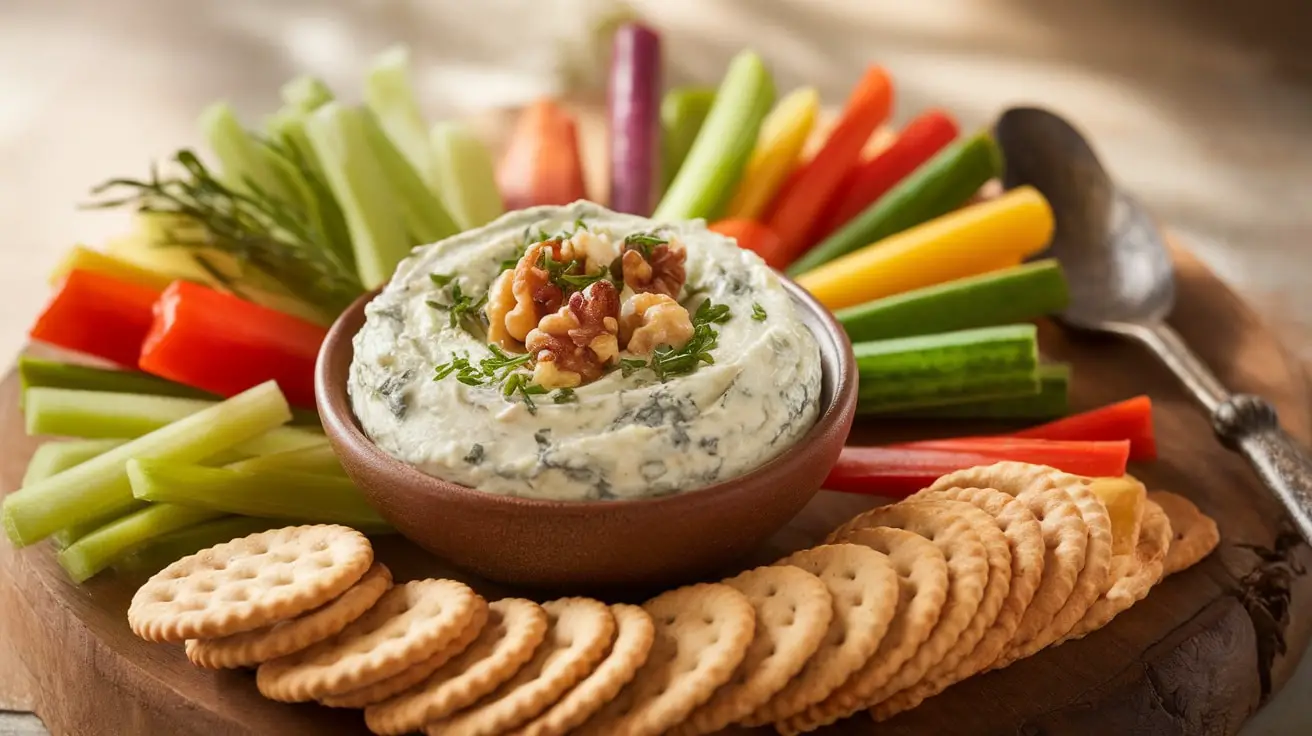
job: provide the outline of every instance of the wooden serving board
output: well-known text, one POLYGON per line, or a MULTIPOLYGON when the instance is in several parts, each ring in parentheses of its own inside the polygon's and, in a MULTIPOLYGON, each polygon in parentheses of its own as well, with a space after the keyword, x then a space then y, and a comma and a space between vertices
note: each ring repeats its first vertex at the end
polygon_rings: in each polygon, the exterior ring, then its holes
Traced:
MULTIPOLYGON (((1219 521, 1223 539, 1219 551, 1200 565, 1168 580, 1102 631, 957 686, 879 728, 882 734, 1092 733, 1231 734, 1290 675, 1312 629, 1312 588, 1304 571, 1311 556, 1276 503, 1241 460, 1220 447, 1206 422, 1167 372, 1134 346, 1067 335, 1051 325, 1042 325, 1041 338, 1046 355, 1075 363, 1074 404, 1080 410, 1147 392, 1155 400, 1162 459, 1132 470, 1151 487, 1183 492, 1219 521)), ((0 541, 0 637, 0 680, 25 671, 33 708, 56 734, 227 734, 366 733, 357 712, 278 704, 259 697, 250 672, 208 672, 190 666, 179 647, 147 644, 134 638, 125 624, 126 605, 139 582, 106 574, 81 587, 68 582, 47 544, 19 551, 0 541)), ((1307 377, 1248 308, 1190 255, 1177 251, 1181 284, 1175 325, 1231 388, 1263 394, 1277 405, 1287 426, 1304 442, 1312 438, 1312 418, 1307 377)), ((823 492, 758 555, 760 563, 815 542, 834 526, 877 500, 823 492)), ((12 492, 37 441, 24 435, 13 375, 0 384, 0 491, 12 492)), ((508 592, 454 571, 400 539, 380 542, 378 553, 401 577, 450 576, 465 579, 489 597, 508 592)), ((853 442, 983 431, 992 428, 974 423, 860 422, 853 442)), ((873 731, 872 722, 859 715, 824 732, 857 734, 873 731)))

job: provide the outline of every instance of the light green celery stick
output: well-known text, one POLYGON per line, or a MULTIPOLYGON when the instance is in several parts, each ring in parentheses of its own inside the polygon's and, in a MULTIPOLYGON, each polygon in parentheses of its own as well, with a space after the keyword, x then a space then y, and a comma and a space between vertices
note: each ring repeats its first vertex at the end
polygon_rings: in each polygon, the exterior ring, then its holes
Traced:
POLYGON ((275 197, 285 202, 295 201, 272 169, 265 150, 242 126, 230 106, 225 102, 217 102, 205 109, 200 116, 200 125, 202 136, 219 161, 222 180, 225 185, 234 190, 248 194, 254 194, 258 191, 275 197))
POLYGON ((312 112, 328 102, 334 100, 334 94, 324 81, 311 75, 302 75, 291 80, 283 85, 280 89, 280 95, 285 105, 305 113, 312 112))
POLYGON ((307 117, 305 129, 312 147, 324 170, 325 177, 344 214, 351 240, 357 271, 365 288, 373 289, 385 282, 398 264, 410 251, 411 243, 401 209, 395 201, 381 165, 375 158, 368 141, 364 110, 344 106, 337 102, 329 102, 307 117))
POLYGON ((148 506, 147 502, 134 501, 132 505, 121 512, 115 512, 74 525, 62 528, 51 535, 50 540, 56 549, 65 549, 83 537, 112 522, 148 506))
POLYGON ((431 130, 430 139, 437 189, 448 211, 461 229, 471 229, 485 224, 504 213, 504 204, 495 180, 494 166, 491 154, 482 141, 460 123, 443 121, 436 124, 431 130))
POLYGON ((339 476, 345 476, 345 472, 338 457, 330 445, 324 443, 303 448, 253 457, 227 465, 228 469, 247 471, 288 471, 339 476))
POLYGON ((21 388, 44 387, 107 391, 193 398, 212 398, 211 394, 171 381, 137 371, 102 368, 38 358, 26 355, 19 358, 18 367, 21 388))
POLYGON ((402 212, 408 230, 417 243, 431 243, 454 234, 460 230, 437 195, 419 176, 411 164, 401 154, 373 116, 365 115, 364 122, 368 143, 402 212))
POLYGON ((106 452, 124 443, 126 439, 96 439, 53 442, 49 442, 39 446, 30 459, 20 487, 25 487, 56 474, 106 452))
POLYGON ((760 126, 774 101, 775 91, 773 81, 761 58, 752 51, 742 51, 734 58, 717 92, 711 108, 686 158, 652 216, 654 220, 673 221, 700 218, 712 218, 720 212, 731 197, 756 142, 760 126))
POLYGON ((144 546, 113 563, 116 570, 133 574, 153 574, 182 558, 213 546, 256 533, 288 525, 286 521, 237 516, 225 516, 154 537, 144 546))
POLYGON ((236 470, 229 468, 212 468, 166 461, 132 460, 127 466, 133 494, 137 499, 158 503, 176 504, 248 516, 305 520, 315 523, 338 523, 356 527, 378 529, 388 524, 366 501, 361 491, 349 479, 301 472, 236 470))
POLYGON ((365 104, 377 119, 385 133, 432 193, 440 193, 434 171, 427 133, 414 93, 410 71, 410 52, 404 45, 395 45, 379 54, 367 72, 364 88, 365 104))
POLYGON ((660 110, 661 130, 662 164, 660 183, 661 193, 665 192, 681 167, 715 100, 714 88, 682 87, 669 90, 663 97, 660 110))
POLYGON ((32 544, 63 528, 126 509, 134 502, 125 464, 132 458, 165 460, 182 463, 198 462, 266 433, 290 420, 291 410, 275 382, 269 381, 218 404, 133 440, 72 468, 8 495, 0 508, 0 518, 11 541, 17 546, 32 544))
POLYGON ((75 582, 81 583, 108 567, 124 555, 146 544, 153 538, 221 517, 223 513, 169 504, 153 504, 111 522, 87 534, 60 552, 57 558, 60 564, 75 582))

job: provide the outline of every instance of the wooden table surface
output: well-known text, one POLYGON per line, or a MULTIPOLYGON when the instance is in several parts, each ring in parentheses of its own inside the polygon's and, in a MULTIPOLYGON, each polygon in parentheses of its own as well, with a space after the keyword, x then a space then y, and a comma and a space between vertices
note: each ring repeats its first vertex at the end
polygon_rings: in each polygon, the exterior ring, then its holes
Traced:
MULTIPOLYGON (((736 49, 752 45, 770 61, 781 89, 815 83, 829 102, 839 102, 866 62, 883 62, 899 82, 898 123, 929 104, 947 107, 969 125, 984 125, 1006 104, 1030 102, 1051 106, 1076 120, 1093 136, 1110 169, 1223 278, 1254 303, 1302 357, 1312 359, 1312 289, 1306 288, 1312 260, 1312 191, 1312 58, 1305 51, 1308 10, 1299 0, 1256 0, 1243 6, 1223 0, 1111 0, 1099 3, 1050 3, 1039 0, 947 0, 918 4, 886 0, 632 0, 631 5, 666 31, 670 82, 713 82, 736 49)), ((587 28, 617 4, 606 0, 538 0, 528 11, 518 0, 279 0, 194 0, 185 4, 163 0, 2 0, 0 9, 0 151, 0 361, 8 361, 22 344, 23 331, 46 295, 44 275, 67 244, 97 241, 123 227, 123 215, 75 211, 90 185, 111 176, 144 173, 149 161, 196 142, 195 116, 207 102, 226 97, 253 122, 277 105, 277 86, 299 72, 318 73, 345 96, 357 96, 362 65, 392 40, 408 42, 414 50, 426 113, 432 118, 522 102, 532 96, 597 83, 587 28)), ((1312 732, 1312 661, 1303 672, 1245 731, 1251 734, 1312 732)), ((0 672, 0 710, 23 710, 25 678, 0 672)), ((0 736, 43 732, 33 718, 0 715, 0 736)))

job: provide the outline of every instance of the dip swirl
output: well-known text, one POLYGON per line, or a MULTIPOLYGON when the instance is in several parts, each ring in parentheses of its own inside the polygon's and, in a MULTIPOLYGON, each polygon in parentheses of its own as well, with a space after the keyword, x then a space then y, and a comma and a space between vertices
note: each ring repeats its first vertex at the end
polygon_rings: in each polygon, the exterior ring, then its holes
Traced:
POLYGON ((696 490, 750 471, 793 444, 816 422, 822 370, 818 346, 776 273, 731 240, 707 230, 701 221, 667 224, 616 213, 582 200, 567 207, 537 207, 510 213, 485 226, 415 250, 400 265, 388 285, 366 308, 366 324, 355 337, 348 392, 364 432, 385 452, 433 476, 491 493, 555 500, 606 500, 651 497, 696 490), (490 356, 486 335, 441 307, 450 302, 453 285, 465 299, 480 300, 503 269, 502 262, 520 256, 530 233, 572 231, 580 221, 596 238, 618 244, 631 234, 655 232, 686 247, 687 282, 677 298, 692 313, 706 300, 729 307, 729 319, 714 324, 719 336, 707 362, 687 374, 662 379, 621 352, 626 365, 569 391, 544 392, 531 397, 506 396, 500 384, 470 385, 449 375, 437 381, 438 368, 462 357, 475 364, 490 356))

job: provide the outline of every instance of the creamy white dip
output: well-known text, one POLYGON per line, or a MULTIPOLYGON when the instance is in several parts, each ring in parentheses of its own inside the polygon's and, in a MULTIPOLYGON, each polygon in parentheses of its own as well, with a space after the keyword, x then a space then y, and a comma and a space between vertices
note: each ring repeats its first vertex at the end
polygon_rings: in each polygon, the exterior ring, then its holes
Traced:
POLYGON ((400 265, 387 287, 366 307, 367 323, 355 337, 349 391, 355 413, 367 435, 387 453, 429 474, 487 492, 544 499, 579 500, 628 499, 692 491, 751 471, 797 441, 816 422, 821 383, 820 350, 776 274, 758 257, 696 221, 668 224, 613 212, 587 201, 564 207, 540 207, 509 213, 488 225, 415 250, 400 265), (535 396, 536 413, 518 396, 506 397, 498 386, 469 386, 451 377, 434 381, 436 367, 464 354, 474 363, 490 354, 484 336, 450 324, 450 314, 428 303, 449 299, 450 285, 440 287, 429 274, 455 275, 463 294, 481 297, 501 270, 501 262, 521 252, 527 229, 551 233, 573 229, 579 218, 597 236, 618 243, 631 233, 655 231, 687 247, 687 283, 678 298, 692 313, 704 299, 730 307, 732 318, 715 326, 719 335, 713 363, 662 383, 651 370, 613 371, 574 390, 573 401, 556 404, 552 395, 535 396))

